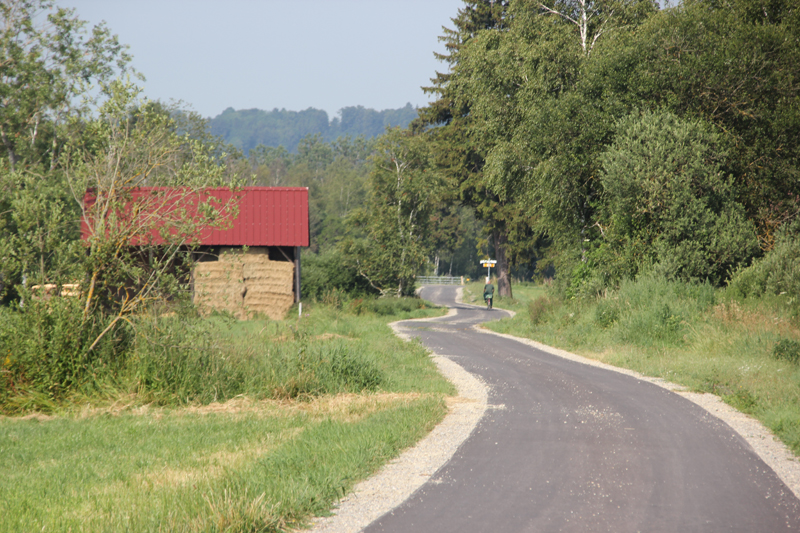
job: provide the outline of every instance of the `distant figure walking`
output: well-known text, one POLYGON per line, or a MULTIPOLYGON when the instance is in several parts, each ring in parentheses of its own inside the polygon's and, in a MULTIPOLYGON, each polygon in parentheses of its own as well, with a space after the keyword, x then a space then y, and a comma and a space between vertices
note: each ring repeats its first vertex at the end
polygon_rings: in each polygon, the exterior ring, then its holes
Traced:
POLYGON ((494 291, 494 287, 491 283, 490 277, 486 277, 486 283, 484 287, 484 299, 487 305, 487 310, 491 310, 492 308, 493 295, 494 291))

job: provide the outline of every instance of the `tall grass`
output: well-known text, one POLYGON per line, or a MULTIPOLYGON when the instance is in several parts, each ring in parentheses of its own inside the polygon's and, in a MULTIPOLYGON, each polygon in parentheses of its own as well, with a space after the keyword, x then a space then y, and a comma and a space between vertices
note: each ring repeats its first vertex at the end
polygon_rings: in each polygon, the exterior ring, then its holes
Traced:
POLYGON ((0 309, 0 353, 4 354, 0 377, 0 412, 15 414, 33 411, 50 412, 76 403, 112 401, 115 397, 135 395, 138 402, 172 405, 221 401, 243 394, 259 398, 290 398, 349 392, 372 391, 383 385, 388 378, 378 361, 384 353, 352 337, 353 327, 333 339, 319 337, 339 317, 343 323, 358 323, 369 328, 386 328, 383 317, 418 316, 431 306, 418 299, 354 300, 331 306, 319 305, 315 311, 298 320, 280 323, 266 320, 238 323, 222 316, 204 320, 187 307, 166 314, 161 308, 119 326, 91 351, 87 349, 109 321, 85 322, 78 301, 68 298, 55 298, 47 302, 35 301, 21 310, 0 309))
POLYGON ((102 393, 115 385, 126 364, 125 356, 131 349, 133 337, 129 328, 120 328, 102 337, 93 348, 89 349, 111 321, 110 317, 95 315, 84 318, 79 300, 71 298, 55 298, 45 301, 28 297, 23 306, 14 308, 0 307, 0 411, 11 412, 29 410, 47 410, 76 394, 88 395, 102 393))

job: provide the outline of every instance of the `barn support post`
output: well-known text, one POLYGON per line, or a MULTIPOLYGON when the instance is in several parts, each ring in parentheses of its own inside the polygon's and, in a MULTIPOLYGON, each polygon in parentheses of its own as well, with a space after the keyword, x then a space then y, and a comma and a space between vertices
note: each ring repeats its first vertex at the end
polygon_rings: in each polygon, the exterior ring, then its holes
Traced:
POLYGON ((295 248, 295 292, 295 303, 299 303, 301 299, 301 264, 300 255, 301 249, 298 245, 295 248))

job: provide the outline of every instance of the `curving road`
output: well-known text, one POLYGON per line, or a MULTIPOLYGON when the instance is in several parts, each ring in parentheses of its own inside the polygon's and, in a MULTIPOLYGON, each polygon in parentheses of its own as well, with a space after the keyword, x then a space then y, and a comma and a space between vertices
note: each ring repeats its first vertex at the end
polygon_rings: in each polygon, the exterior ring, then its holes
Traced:
POLYGON ((366 532, 640 532, 759 532, 800 531, 800 502, 775 474, 730 427, 686 399, 657 386, 623 374, 563 359, 509 339, 478 333, 470 326, 507 315, 502 311, 455 304, 456 287, 424 287, 422 298, 458 309, 456 316, 402 324, 404 332, 416 337, 436 353, 447 356, 488 383, 490 408, 453 458, 402 505, 366 527, 366 532))

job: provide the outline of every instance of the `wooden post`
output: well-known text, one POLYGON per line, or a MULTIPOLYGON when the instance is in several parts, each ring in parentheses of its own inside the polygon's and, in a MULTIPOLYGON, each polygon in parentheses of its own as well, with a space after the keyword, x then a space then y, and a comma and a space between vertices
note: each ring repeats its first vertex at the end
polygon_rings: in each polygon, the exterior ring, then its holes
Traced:
POLYGON ((301 264, 300 255, 301 249, 299 246, 295 246, 295 256, 294 260, 295 266, 295 303, 299 303, 301 299, 301 264))

